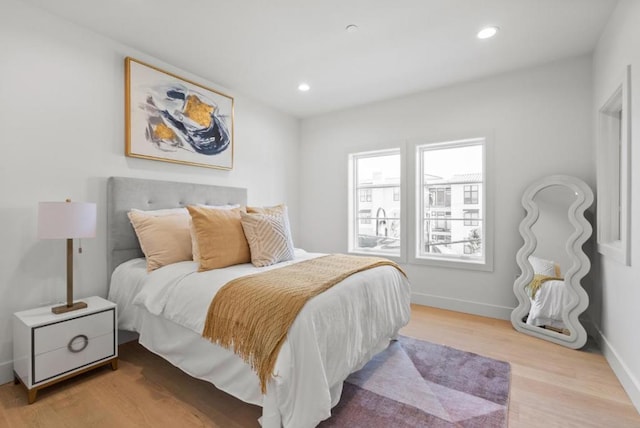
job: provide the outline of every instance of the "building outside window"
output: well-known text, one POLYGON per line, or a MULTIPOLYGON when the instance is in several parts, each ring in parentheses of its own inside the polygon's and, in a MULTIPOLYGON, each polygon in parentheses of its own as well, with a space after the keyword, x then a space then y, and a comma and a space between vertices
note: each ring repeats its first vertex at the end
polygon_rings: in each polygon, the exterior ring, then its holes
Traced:
POLYGON ((400 149, 353 154, 349 158, 351 190, 349 251, 353 252, 377 254, 391 256, 400 256, 401 248, 400 234, 401 230, 400 217, 401 209, 400 202, 400 180, 401 174, 400 149), (358 212, 358 217, 352 214, 358 212))
POLYGON ((484 139, 476 139, 443 143, 417 145, 416 152, 418 165, 417 174, 417 185, 421 190, 422 200, 417 205, 417 215, 419 219, 419 243, 416 252, 417 259, 432 259, 463 260, 480 263, 484 263, 483 231, 484 227, 483 215, 484 209, 483 199, 484 139), (434 232, 438 232, 437 236, 446 236, 446 241, 434 238, 434 232), (473 209, 466 208, 473 204, 473 209))

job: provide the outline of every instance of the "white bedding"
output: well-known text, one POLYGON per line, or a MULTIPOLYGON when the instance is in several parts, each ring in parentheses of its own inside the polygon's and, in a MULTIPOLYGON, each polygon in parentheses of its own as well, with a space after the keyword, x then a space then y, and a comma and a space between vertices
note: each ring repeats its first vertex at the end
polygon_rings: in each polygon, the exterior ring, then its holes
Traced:
POLYGON ((531 299, 531 308, 527 320, 527 324, 535 326, 550 326, 558 328, 564 328, 564 323, 562 317, 563 308, 569 307, 570 300, 570 296, 564 281, 558 280, 550 280, 543 283, 536 293, 535 298, 531 299))
POLYGON ((139 331, 141 344, 162 356, 193 376, 210 381, 219 388, 245 401, 263 406, 263 426, 312 427, 330 416, 330 409, 339 401, 343 381, 350 373, 360 368, 374 355, 388 345, 389 340, 408 322, 410 313, 410 293, 408 281, 395 268, 388 266, 378 267, 353 275, 308 302, 291 327, 276 364, 276 377, 269 383, 266 397, 260 394, 258 378, 246 363, 232 353, 200 337, 208 307, 217 290, 231 279, 320 256, 296 249, 296 260, 264 268, 255 268, 249 263, 197 274, 196 262, 181 262, 146 273, 144 259, 126 261, 114 271, 108 297, 119 305, 119 328, 139 331))

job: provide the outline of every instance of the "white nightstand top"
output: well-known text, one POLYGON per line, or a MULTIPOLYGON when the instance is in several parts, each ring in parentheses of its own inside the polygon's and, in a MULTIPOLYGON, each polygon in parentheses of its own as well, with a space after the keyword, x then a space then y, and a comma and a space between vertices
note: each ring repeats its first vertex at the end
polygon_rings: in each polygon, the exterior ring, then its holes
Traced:
POLYGON ((87 308, 77 310, 60 314, 55 314, 51 312, 51 308, 60 305, 60 303, 33 309, 23 311, 14 313, 14 316, 21 320, 24 324, 30 327, 36 327, 40 325, 45 325, 54 322, 63 321, 81 316, 90 314, 115 307, 116 304, 98 296, 87 297, 77 300, 87 303, 87 308))

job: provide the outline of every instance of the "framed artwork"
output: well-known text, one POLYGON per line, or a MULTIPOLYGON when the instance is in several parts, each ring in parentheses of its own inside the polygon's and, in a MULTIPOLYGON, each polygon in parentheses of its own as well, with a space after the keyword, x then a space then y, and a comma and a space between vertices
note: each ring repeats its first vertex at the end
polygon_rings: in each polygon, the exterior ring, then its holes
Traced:
POLYGON ((125 152, 127 156, 220 169, 230 170, 233 166, 234 136, 233 125, 234 99, 228 95, 131 58, 127 57, 125 61, 125 115, 126 137, 125 152))

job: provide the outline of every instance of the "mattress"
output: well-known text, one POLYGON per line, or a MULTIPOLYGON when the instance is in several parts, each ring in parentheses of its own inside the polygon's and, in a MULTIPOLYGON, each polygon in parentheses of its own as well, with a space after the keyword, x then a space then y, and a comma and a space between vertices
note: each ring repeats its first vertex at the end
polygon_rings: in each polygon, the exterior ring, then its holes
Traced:
POLYGON ((388 345, 390 339, 408 322, 410 313, 410 291, 407 279, 396 269, 390 266, 377 267, 351 276, 307 302, 291 327, 277 359, 274 378, 269 383, 266 396, 261 395, 258 377, 246 363, 232 352, 200 338, 209 304, 217 291, 232 279, 323 255, 297 250, 295 260, 261 268, 246 264, 199 273, 195 262, 180 262, 147 273, 144 259, 133 259, 121 264, 112 275, 109 298, 119 305, 119 328, 138 332, 140 344, 160 355, 192 376, 211 382, 220 389, 246 402, 263 406, 263 426, 312 427, 330 416, 330 410, 339 400, 344 379, 352 372, 357 370, 388 345))

